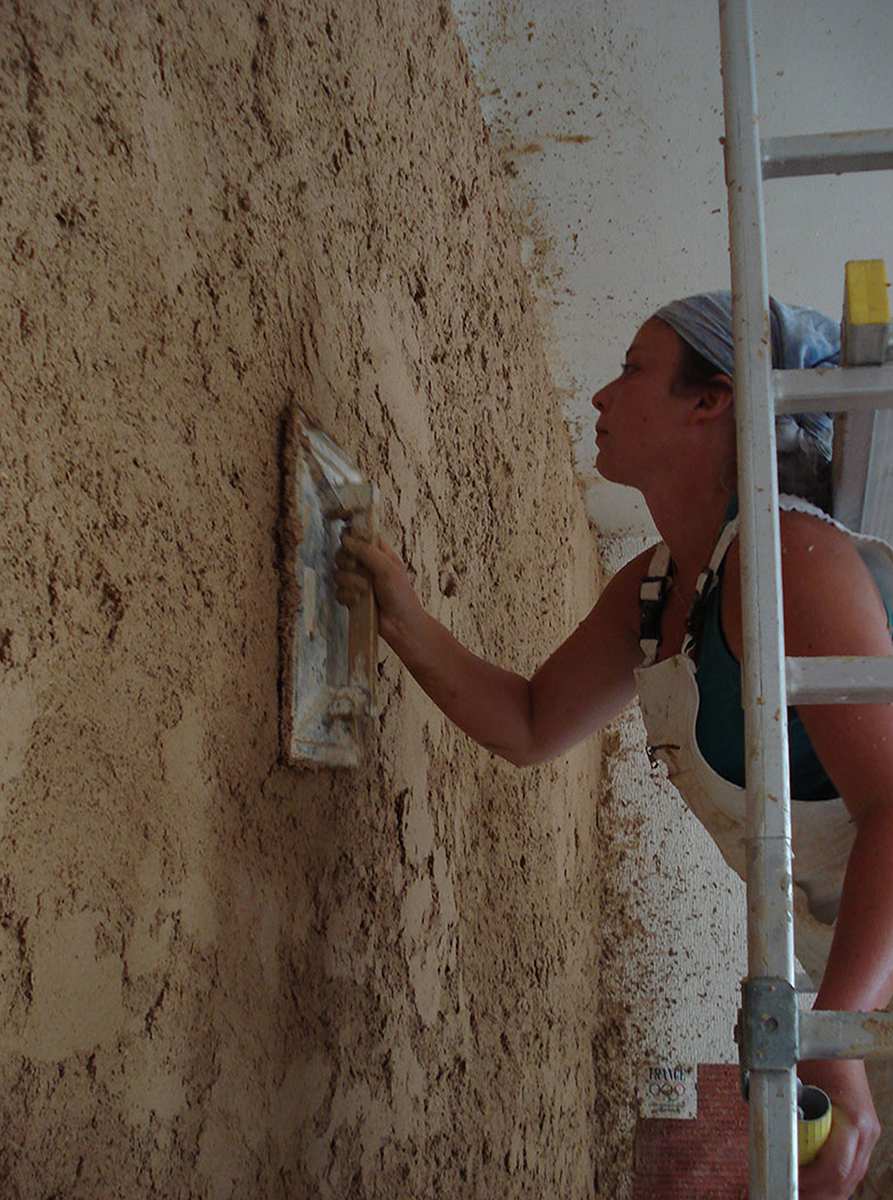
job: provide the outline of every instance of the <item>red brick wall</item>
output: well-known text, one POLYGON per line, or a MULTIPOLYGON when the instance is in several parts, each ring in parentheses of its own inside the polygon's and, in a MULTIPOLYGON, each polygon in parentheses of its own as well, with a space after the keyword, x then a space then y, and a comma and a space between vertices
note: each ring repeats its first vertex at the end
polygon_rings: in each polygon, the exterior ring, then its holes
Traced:
POLYGON ((636 1132, 634 1200, 746 1200, 748 1168, 747 1131, 748 1108, 740 1096, 737 1065, 700 1064, 698 1068, 698 1117, 693 1120, 661 1119, 639 1119, 636 1132))

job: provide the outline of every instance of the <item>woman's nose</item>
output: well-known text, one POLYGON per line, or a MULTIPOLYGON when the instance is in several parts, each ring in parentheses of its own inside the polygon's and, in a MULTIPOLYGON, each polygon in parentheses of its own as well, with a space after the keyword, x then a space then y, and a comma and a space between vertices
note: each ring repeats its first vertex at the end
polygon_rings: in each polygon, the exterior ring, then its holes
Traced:
POLYGON ((604 411, 607 402, 610 385, 606 385, 594 394, 591 402, 594 408, 600 412, 604 411))

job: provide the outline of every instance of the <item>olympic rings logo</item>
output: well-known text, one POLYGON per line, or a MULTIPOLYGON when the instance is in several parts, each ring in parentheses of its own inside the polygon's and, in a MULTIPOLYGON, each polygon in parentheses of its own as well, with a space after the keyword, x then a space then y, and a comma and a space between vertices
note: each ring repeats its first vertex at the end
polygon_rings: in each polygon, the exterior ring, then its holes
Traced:
POLYGON ((686 1093, 686 1088, 684 1083, 679 1082, 661 1081, 663 1082, 652 1081, 648 1086, 648 1094, 654 1098, 661 1098, 665 1100, 680 1099, 684 1097, 686 1093))

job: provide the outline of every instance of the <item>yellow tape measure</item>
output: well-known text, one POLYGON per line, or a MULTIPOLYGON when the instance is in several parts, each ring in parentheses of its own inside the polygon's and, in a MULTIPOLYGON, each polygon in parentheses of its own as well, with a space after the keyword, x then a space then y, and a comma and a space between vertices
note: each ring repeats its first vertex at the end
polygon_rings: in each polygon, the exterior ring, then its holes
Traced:
POLYGON ((803 1086, 798 1082, 798 1161, 800 1166, 805 1166, 816 1158, 830 1133, 832 1122, 832 1107, 828 1095, 820 1088, 809 1085, 803 1086))

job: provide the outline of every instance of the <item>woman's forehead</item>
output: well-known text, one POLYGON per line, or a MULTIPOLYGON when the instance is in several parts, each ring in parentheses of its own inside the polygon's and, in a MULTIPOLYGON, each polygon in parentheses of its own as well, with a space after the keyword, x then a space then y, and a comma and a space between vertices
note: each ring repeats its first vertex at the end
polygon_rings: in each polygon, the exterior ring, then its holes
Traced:
POLYGON ((667 323, 656 317, 651 317, 639 329, 628 349, 627 353, 632 353, 636 351, 654 351, 670 353, 676 355, 681 348, 682 339, 667 323))

